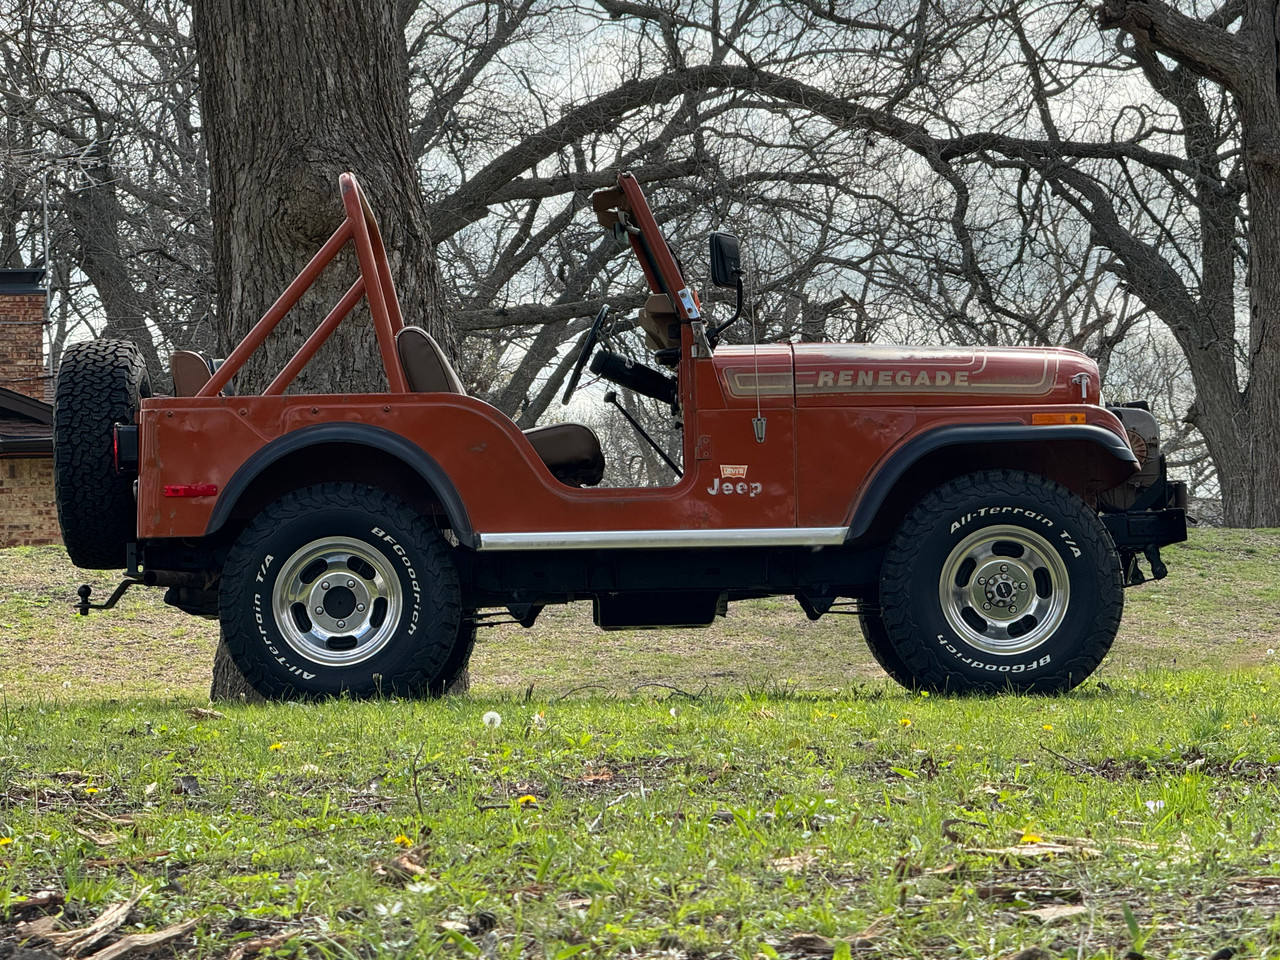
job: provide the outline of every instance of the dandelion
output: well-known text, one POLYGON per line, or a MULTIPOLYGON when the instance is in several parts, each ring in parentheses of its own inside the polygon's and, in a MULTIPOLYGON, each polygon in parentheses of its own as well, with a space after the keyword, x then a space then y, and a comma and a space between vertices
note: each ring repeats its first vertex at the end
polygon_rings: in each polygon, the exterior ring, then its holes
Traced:
POLYGON ((1050 732, 1054 729, 1052 723, 1046 723, 1041 726, 1044 731, 1050 731, 1050 732))
POLYGON ((413 841, 405 834, 401 833, 394 838, 394 842, 398 845, 402 847, 408 848, 413 846, 413 841))
POLYGON ((501 715, 495 711, 489 711, 483 714, 482 719, 483 724, 488 728, 495 729, 501 725, 502 719, 501 715))
POLYGON ((1021 843, 1028 844, 1040 843, 1044 840, 1042 837, 1025 830, 1020 840, 1021 843))
POLYGON ((86 787, 84 792, 89 795, 95 794, 99 792, 99 788, 90 786, 86 787))
POLYGON ((529 806, 538 806, 538 801, 535 795, 527 794, 519 797, 516 802, 520 807, 529 806))
POLYGON ((913 726, 913 721, 908 718, 901 718, 898 723, 904 728, 913 726))
POLYGON ((268 749, 272 751, 278 751, 283 749, 283 742, 275 742, 270 745, 268 749))
POLYGON ((1268 656, 1272 656, 1276 653, 1275 652, 1274 648, 1268 648, 1266 651, 1266 655, 1268 656))
POLYGON ((13 843, 12 837, 0 837, 0 846, 7 845, 13 843))
POLYGON ((71 681, 64 681, 62 684, 63 689, 71 689, 72 685, 71 681))
POLYGON ((539 730, 546 730, 548 726, 548 723, 545 716, 545 713, 540 711, 532 717, 532 725, 539 730))

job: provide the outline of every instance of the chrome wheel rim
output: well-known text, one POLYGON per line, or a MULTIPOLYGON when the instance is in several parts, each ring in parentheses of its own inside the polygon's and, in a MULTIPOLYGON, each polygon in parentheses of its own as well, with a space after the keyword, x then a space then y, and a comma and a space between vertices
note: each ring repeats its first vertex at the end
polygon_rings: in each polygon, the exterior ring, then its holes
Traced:
POLYGON ((1021 527, 1004 525, 984 528, 964 538, 950 552, 943 565, 939 582, 939 600, 948 626, 968 645, 990 654, 1009 655, 1031 651, 1047 640, 1062 623, 1069 605, 1070 585, 1065 562, 1050 542, 1037 533, 1021 527))
POLYGON ((293 650, 310 661, 329 666, 345 667, 365 662, 386 647, 393 635, 403 607, 402 588, 394 567, 386 557, 366 543, 348 537, 328 537, 305 544, 288 558, 276 579, 272 593, 272 609, 279 632, 293 650))

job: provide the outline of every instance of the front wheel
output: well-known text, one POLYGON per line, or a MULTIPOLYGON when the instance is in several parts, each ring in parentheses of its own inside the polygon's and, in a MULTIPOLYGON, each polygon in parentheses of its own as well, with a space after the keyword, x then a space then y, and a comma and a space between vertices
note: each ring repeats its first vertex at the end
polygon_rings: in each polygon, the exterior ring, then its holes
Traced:
POLYGON ((263 510, 238 538, 223 568, 219 615, 228 651, 252 686, 268 698, 312 698, 348 694, 357 698, 435 693, 451 680, 459 641, 474 636, 462 616, 458 579, 444 538, 407 503, 377 488, 349 483, 328 483, 291 492, 263 510))
POLYGON ((1124 601, 1120 567, 1113 545, 1095 513, 1071 491, 1039 475, 1005 470, 976 473, 950 481, 924 497, 907 515, 888 548, 882 570, 881 609, 887 641, 915 687, 940 692, 1022 691, 1053 692, 1069 690, 1090 675, 1108 652, 1119 626, 1124 601))

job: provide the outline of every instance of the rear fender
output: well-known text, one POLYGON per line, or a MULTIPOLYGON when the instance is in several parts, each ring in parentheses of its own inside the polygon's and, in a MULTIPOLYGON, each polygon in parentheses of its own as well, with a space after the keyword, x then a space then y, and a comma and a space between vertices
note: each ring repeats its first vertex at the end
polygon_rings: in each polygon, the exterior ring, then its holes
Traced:
POLYGON ((206 537, 221 531, 234 518, 248 518, 282 494, 304 485, 338 480, 366 483, 382 487, 415 505, 435 504, 441 512, 461 545, 473 547, 476 538, 460 495, 445 471, 427 452, 398 434, 382 428, 355 423, 330 423, 310 426, 286 434, 254 453, 234 474, 221 492, 206 529, 206 537))
POLYGON ((1042 475, 1071 489, 1091 504, 1099 492, 1120 484, 1138 468, 1137 460, 1125 440, 1108 429, 1093 424, 1037 426, 1014 424, 949 426, 938 428, 916 437, 888 457, 870 481, 853 514, 847 540, 880 539, 889 536, 913 504, 928 491, 953 478, 984 469, 1014 469, 1042 475))

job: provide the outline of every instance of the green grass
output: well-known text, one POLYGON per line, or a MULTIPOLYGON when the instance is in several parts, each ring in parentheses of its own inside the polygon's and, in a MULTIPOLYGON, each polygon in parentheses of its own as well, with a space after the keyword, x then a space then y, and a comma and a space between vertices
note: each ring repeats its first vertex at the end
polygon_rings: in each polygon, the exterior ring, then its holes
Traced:
POLYGON ((238 943, 292 932, 269 953, 301 957, 483 956, 1000 957, 1037 944, 1059 957, 1204 957, 1227 946, 1254 957, 1279 953, 1280 718, 1274 586, 1280 534, 1208 531, 1168 554, 1171 579, 1129 592, 1125 631, 1098 677, 1067 697, 961 699, 913 696, 878 677, 848 617, 809 624, 783 602, 745 605, 712 632, 596 634, 571 610, 524 632, 498 627, 479 648, 473 696, 443 701, 221 707, 224 717, 191 716, 204 702, 214 631, 139 594, 123 611, 73 620, 64 605, 79 580, 56 549, 0 551, 0 573, 13 591, 0 605, 6 650, 0 668, 0 956, 38 912, 23 900, 47 889, 65 897, 63 927, 80 927, 136 893, 142 895, 121 934, 198 921, 160 955, 226 957, 238 943), (419 876, 395 877, 396 857, 406 855, 419 876), (1079 909, 1043 920, 1043 907, 1079 909))

